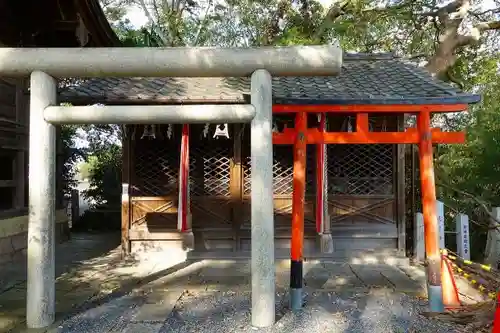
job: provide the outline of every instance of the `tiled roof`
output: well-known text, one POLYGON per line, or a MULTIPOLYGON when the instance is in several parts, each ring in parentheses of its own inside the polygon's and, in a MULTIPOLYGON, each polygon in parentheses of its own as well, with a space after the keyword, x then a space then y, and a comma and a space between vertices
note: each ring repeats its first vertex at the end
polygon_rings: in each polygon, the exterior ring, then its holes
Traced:
MULTIPOLYGON (((337 76, 295 77, 273 77, 273 96, 275 104, 429 104, 474 103, 480 100, 479 96, 465 94, 445 83, 434 78, 423 69, 390 54, 345 54, 341 74, 337 76)), ((85 80, 80 84, 64 89, 60 93, 60 102, 71 102, 76 104, 89 103, 113 104, 118 103, 144 103, 148 102, 165 103, 189 103, 202 102, 213 103, 218 102, 241 103, 249 100, 250 89, 249 78, 98 78, 85 80)))

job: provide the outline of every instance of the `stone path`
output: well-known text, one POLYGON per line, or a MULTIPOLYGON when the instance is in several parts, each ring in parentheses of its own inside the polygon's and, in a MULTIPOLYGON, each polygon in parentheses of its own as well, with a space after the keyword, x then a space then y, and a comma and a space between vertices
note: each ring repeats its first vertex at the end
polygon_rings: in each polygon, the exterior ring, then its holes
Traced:
MULTIPOLYGON (((59 332, 63 333, 86 332, 196 332, 194 325, 207 315, 218 317, 217 312, 223 308, 226 314, 217 325, 211 322, 212 328, 200 331, 226 332, 225 317, 235 327, 228 331, 245 332, 249 329, 250 265, 246 260, 213 260, 187 261, 182 253, 154 254, 140 260, 122 260, 119 249, 119 238, 108 235, 77 235, 69 242, 57 246, 56 310, 58 322, 54 327, 36 332, 59 332)), ((358 265, 319 261, 308 261, 304 263, 305 291, 308 295, 309 311, 325 313, 331 311, 332 297, 353 307, 352 300, 359 298, 371 304, 378 302, 370 295, 377 290, 383 293, 382 303, 397 304, 406 297, 403 293, 411 295, 413 302, 418 302, 418 295, 423 296, 425 276, 420 268, 368 264, 358 265)), ((26 277, 25 262, 0 268, 0 332, 33 332, 23 328, 25 316, 26 277)), ((293 321, 287 315, 287 293, 289 282, 289 260, 283 260, 276 263, 277 304, 278 318, 283 316, 293 321)), ((288 333, 294 331, 280 320, 277 325, 284 325, 289 328, 288 333)), ((388 312, 385 316, 390 319, 392 315, 388 312)), ((410 305, 413 312, 416 305, 410 305)), ((371 305, 372 314, 376 312, 371 305)))
MULTIPOLYGON (((154 279, 154 274, 163 268, 152 261, 122 260, 119 245, 120 239, 118 234, 73 234, 71 241, 56 246, 56 309, 58 317, 63 317, 86 302, 101 299, 119 290, 125 292, 141 283, 147 283, 149 278, 154 279)), ((26 260, 17 263, 0 266, 0 332, 6 332, 13 328, 23 324, 25 317, 26 289, 26 260)), ((166 265, 172 266, 169 261, 165 261, 166 265)))

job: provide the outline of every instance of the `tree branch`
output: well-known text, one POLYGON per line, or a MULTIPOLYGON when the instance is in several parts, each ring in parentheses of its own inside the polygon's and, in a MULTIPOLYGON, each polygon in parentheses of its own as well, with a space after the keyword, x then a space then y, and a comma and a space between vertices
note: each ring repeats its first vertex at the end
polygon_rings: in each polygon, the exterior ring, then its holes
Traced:
POLYGON ((464 3, 469 1, 463 0, 456 0, 452 2, 443 7, 441 7, 433 11, 423 13, 422 16, 427 16, 438 17, 440 18, 449 14, 455 12, 464 5, 464 3))
POLYGON ((481 12, 478 13, 474 11, 470 11, 470 15, 471 14, 476 17, 479 18, 484 15, 491 14, 495 14, 500 13, 500 8, 493 8, 495 9, 491 9, 481 12))
POLYGON ((207 17, 209 12, 212 7, 213 3, 213 1, 209 1, 209 2, 205 11, 205 12, 204 16, 202 20, 199 24, 198 27, 197 32, 194 39, 193 44, 195 46, 198 44, 201 33, 207 21, 208 17, 207 17))
POLYGON ((322 38, 326 31, 330 25, 332 23, 338 18, 346 13, 350 4, 351 4, 349 0, 345 0, 336 3, 331 6, 328 10, 320 25, 316 31, 313 36, 313 40, 318 43, 322 38))
POLYGON ((265 30, 262 43, 264 45, 272 45, 276 38, 279 34, 280 30, 279 24, 281 19, 283 19, 290 7, 292 3, 288 0, 282 0, 278 3, 278 7, 276 11, 265 30))
POLYGON ((338 2, 337 2, 330 6, 320 25, 316 30, 313 36, 313 40, 317 43, 320 43, 325 33, 328 29, 330 25, 343 15, 350 14, 364 14, 375 13, 379 15, 383 14, 387 14, 393 11, 401 10, 412 4, 413 0, 405 1, 391 6, 381 7, 379 6, 366 8, 359 10, 354 9, 352 0, 343 0, 338 2))
POLYGON ((164 34, 159 28, 158 30, 158 25, 154 22, 153 18, 146 5, 144 0, 138 0, 139 3, 143 10, 146 17, 151 25, 153 30, 160 38, 165 46, 170 44, 168 40, 164 34))
POLYGON ((482 22, 476 25, 475 28, 482 32, 489 30, 500 30, 500 21, 492 21, 488 22, 482 22))
POLYGON ((436 182, 436 185, 444 187, 449 189, 455 192, 463 195, 470 198, 471 199, 478 204, 481 209, 482 209, 484 213, 486 213, 491 220, 492 221, 496 223, 496 226, 492 227, 488 226, 489 229, 495 229, 499 227, 500 226, 500 222, 491 212, 488 208, 487 205, 475 196, 467 192, 458 189, 451 186, 452 185, 445 184, 441 182, 436 182))
POLYGON ((457 41, 457 47, 461 47, 473 44, 479 42, 481 36, 485 31, 492 30, 500 30, 500 21, 493 21, 489 22, 481 22, 475 25, 472 29, 470 35, 459 35, 457 41))

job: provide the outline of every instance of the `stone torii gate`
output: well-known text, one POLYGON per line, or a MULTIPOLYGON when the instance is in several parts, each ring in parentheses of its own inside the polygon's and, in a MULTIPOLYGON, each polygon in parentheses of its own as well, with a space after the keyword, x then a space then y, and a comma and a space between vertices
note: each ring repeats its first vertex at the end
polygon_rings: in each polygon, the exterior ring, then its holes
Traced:
POLYGON ((32 328, 44 328, 55 321, 55 243, 54 239, 55 217, 55 125, 68 124, 112 123, 116 124, 231 123, 251 122, 251 161, 252 165, 251 184, 251 229, 252 325, 259 327, 271 326, 275 321, 274 223, 273 218, 272 181, 272 87, 271 76, 307 76, 338 75, 342 64, 342 51, 337 46, 302 46, 294 47, 238 48, 105 48, 0 48, 0 75, 11 77, 31 75, 29 178, 28 280, 27 285, 27 327, 32 328), (202 109, 192 105, 164 106, 93 106, 65 107, 57 106, 57 77, 130 77, 134 76, 165 77, 239 77, 251 75, 251 105, 216 105, 202 109))

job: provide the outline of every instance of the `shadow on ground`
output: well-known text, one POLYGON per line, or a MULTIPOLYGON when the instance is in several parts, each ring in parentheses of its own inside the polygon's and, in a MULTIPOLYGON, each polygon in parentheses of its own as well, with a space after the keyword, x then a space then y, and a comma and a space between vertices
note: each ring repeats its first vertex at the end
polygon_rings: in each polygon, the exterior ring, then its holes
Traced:
MULTIPOLYGON (((250 266, 247 260, 187 260, 186 253, 150 253, 146 260, 122 259, 119 247, 119 235, 105 235, 75 234, 71 242, 57 246, 57 265, 56 300, 57 322, 53 327, 35 332, 135 332, 255 332, 251 325, 251 295, 250 266)), ((309 261, 304 264, 305 291, 308 295, 304 311, 293 315, 288 309, 289 261, 276 261, 276 325, 261 332, 410 332, 414 328, 425 328, 413 332, 452 332, 449 326, 437 325, 416 314, 426 304, 417 298, 406 295, 400 291, 421 292, 421 283, 399 268, 385 265, 357 265, 318 261, 309 261)), ((26 295, 25 271, 12 269, 11 279, 18 279, 0 294, 0 331, 26 332, 24 327, 26 295)))

